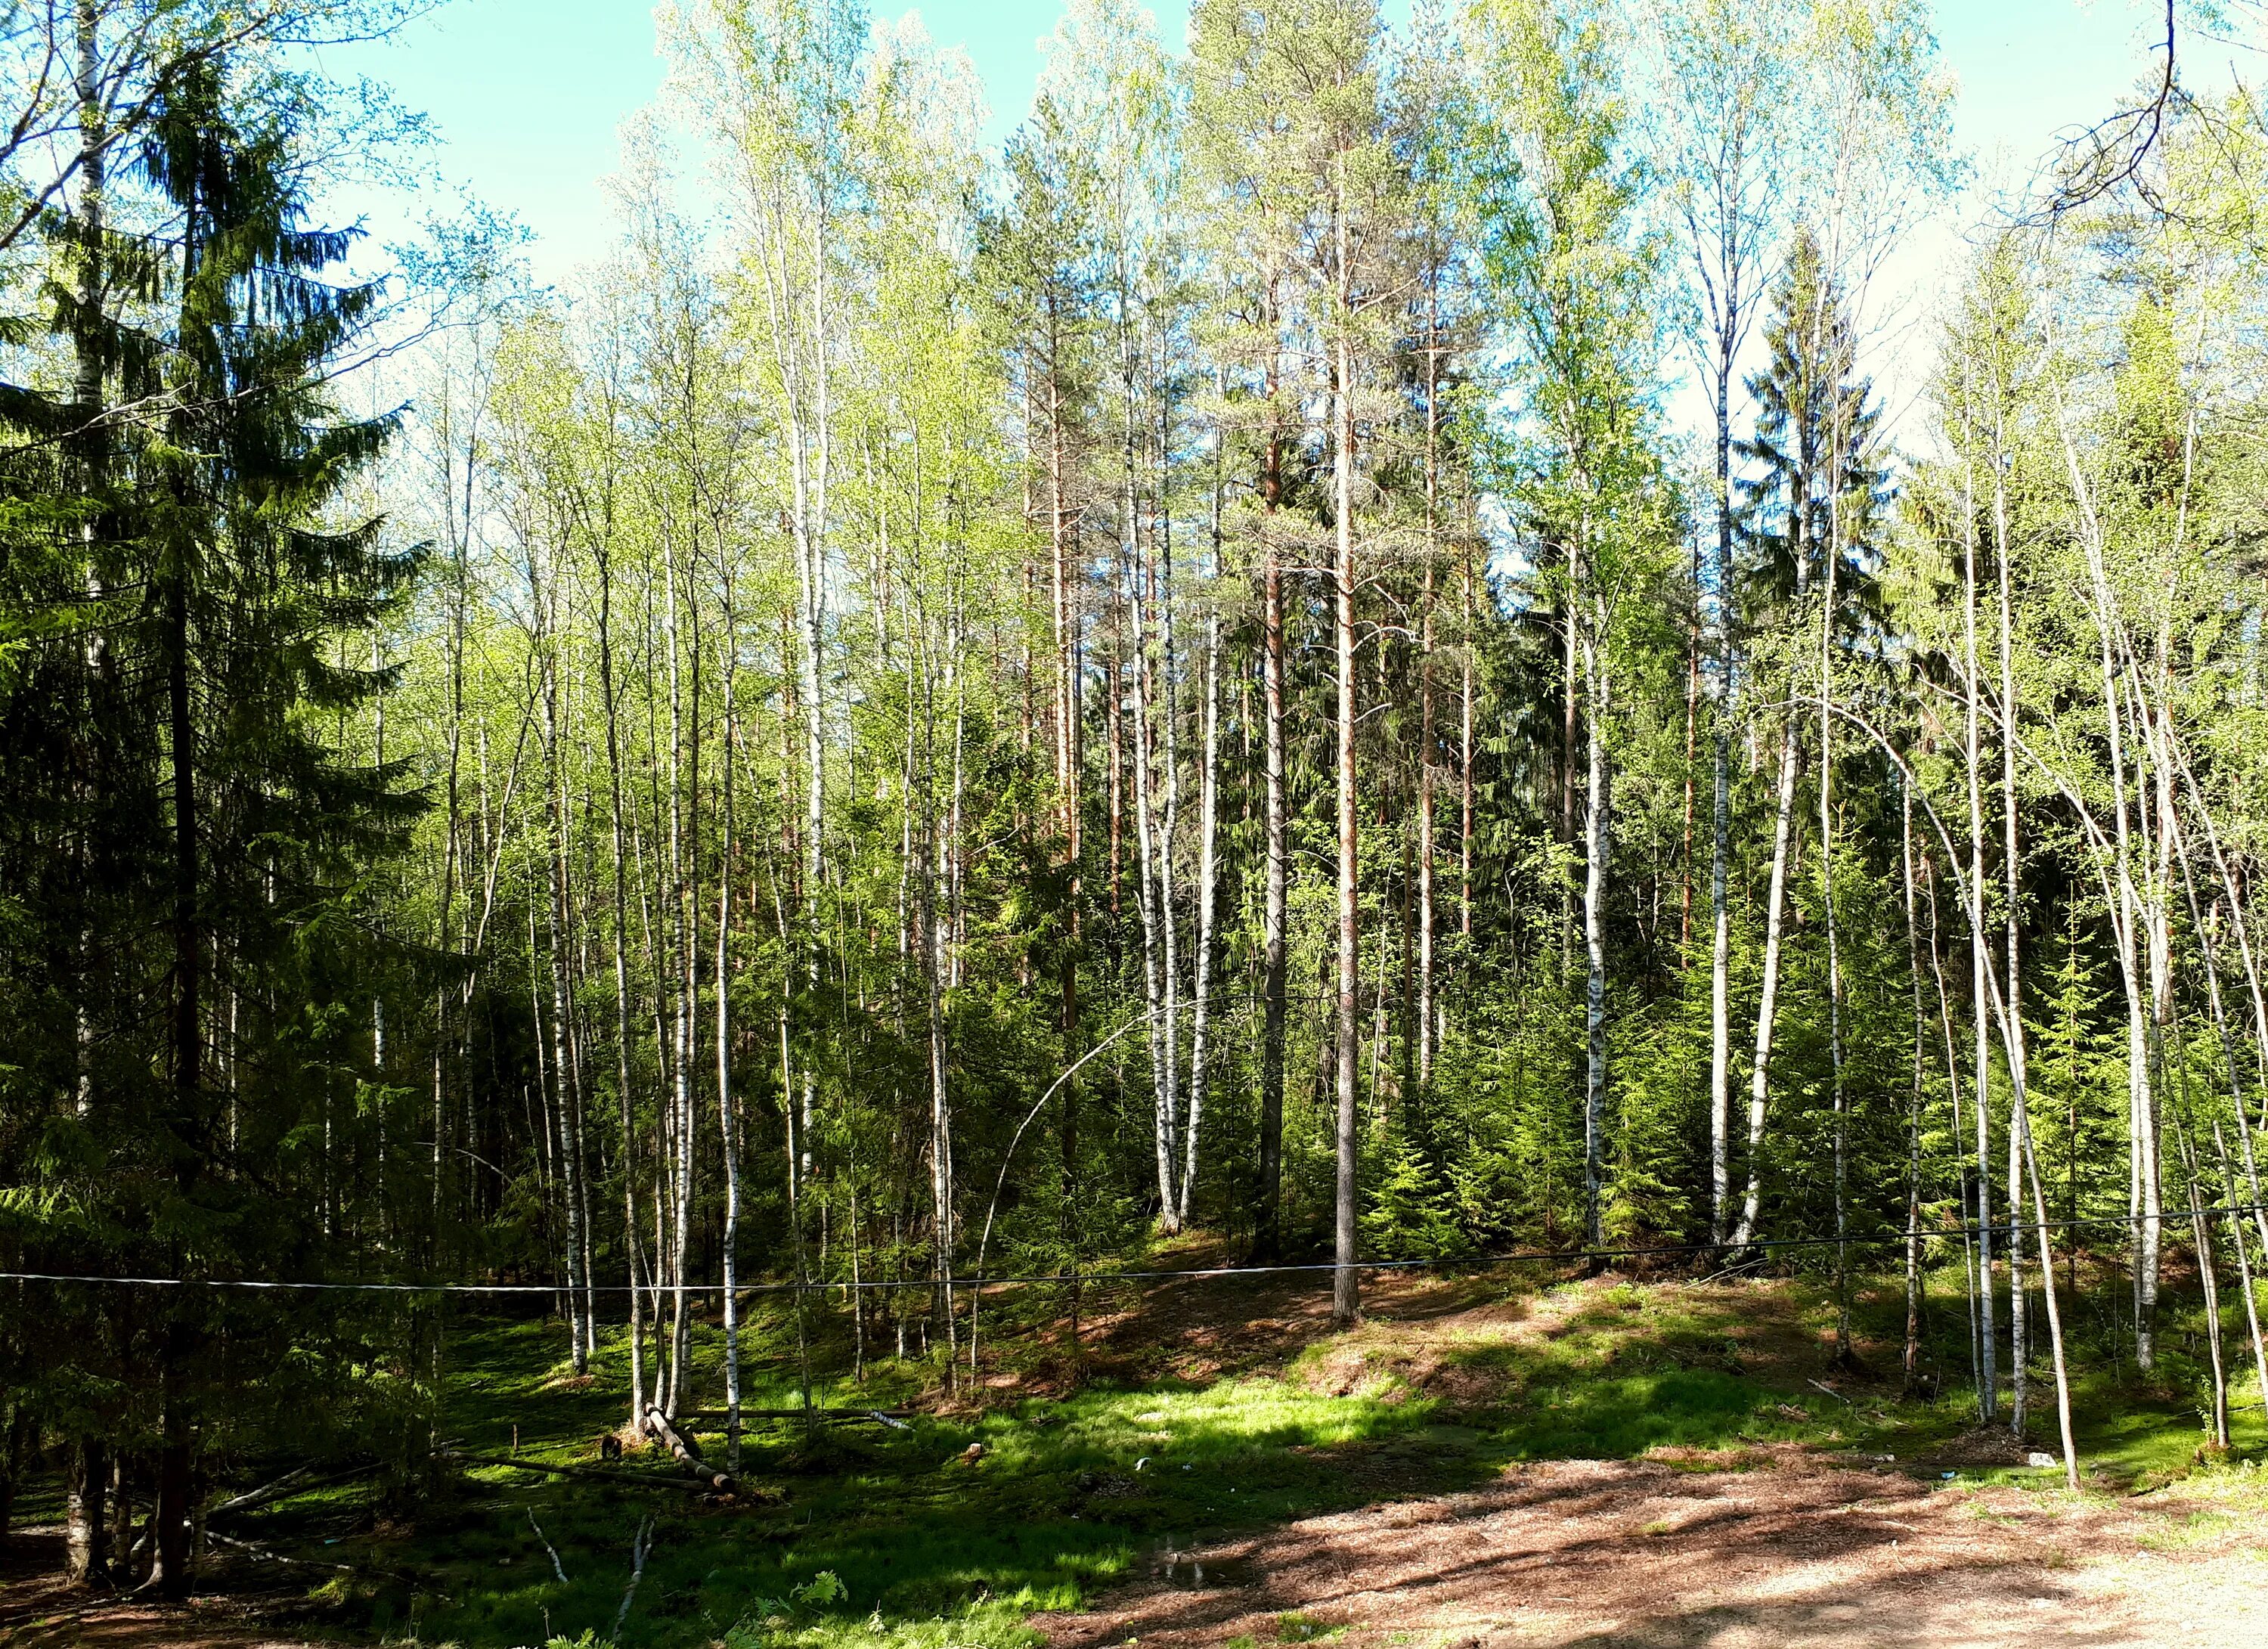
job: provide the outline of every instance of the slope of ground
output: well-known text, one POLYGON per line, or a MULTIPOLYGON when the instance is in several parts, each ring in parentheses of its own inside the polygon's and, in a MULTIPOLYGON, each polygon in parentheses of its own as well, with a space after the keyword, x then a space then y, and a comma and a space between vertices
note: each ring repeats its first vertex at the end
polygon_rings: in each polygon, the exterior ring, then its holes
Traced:
MULTIPOLYGON (((1132 1282, 1083 1291, 1076 1346, 1060 1294, 1038 1289, 986 1301, 981 1381, 923 1388, 919 1364, 820 1382, 821 1401, 917 1410, 908 1429, 759 1427, 743 1475, 762 1491, 726 1504, 475 1465, 386 1501, 364 1481, 260 1509, 229 1531, 269 1555, 232 1549, 204 1575, 214 1594, 187 1610, 70 1595, 50 1579, 54 1557, 18 1550, 0 1572, 0 1644, 211 1646, 384 1639, 500 1649, 587 1634, 663 1649, 1022 1649, 1037 1627, 1065 1649, 1144 1643, 1240 1649, 1328 1637, 1433 1649, 1503 1644, 2184 1643, 2249 1601, 2268 1499, 2249 1467, 2192 1471, 2198 1432, 2178 1392, 2091 1370, 2080 1393, 2088 1491, 2070 1497, 2003 1431, 1976 1432, 1962 1394, 1904 1400, 1895 1380, 1902 1301, 1862 1294, 1859 1371, 1830 1374, 1831 1314, 1817 1291, 1794 1282, 1388 1277, 1366 1291, 1366 1321, 1333 1333, 1324 1275, 1132 1282), (641 1530, 652 1555, 626 1606, 641 1530)), ((620 1415, 626 1379, 611 1346, 587 1380, 563 1380, 557 1326, 524 1321, 474 1327, 455 1338, 446 1428, 468 1452, 589 1465, 620 1415)), ((793 1403, 793 1329, 783 1317, 751 1332, 750 1406, 793 1403)), ((703 1335, 696 1390, 713 1401, 715 1336, 703 1335)), ((838 1369, 849 1348, 821 1333, 815 1343, 838 1369)))

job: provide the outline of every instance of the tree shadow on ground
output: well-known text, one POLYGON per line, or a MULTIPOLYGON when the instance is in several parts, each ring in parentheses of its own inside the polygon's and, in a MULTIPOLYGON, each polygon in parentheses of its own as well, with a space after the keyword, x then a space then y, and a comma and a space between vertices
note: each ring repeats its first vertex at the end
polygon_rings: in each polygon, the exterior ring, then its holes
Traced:
POLYGON ((1337 1638, 1349 1645, 1431 1637, 1456 1646, 1511 1642, 1655 1649, 1741 1649, 1787 1643, 1861 1649, 1934 1640, 1982 1645, 2050 1645, 2078 1649, 2167 1641, 2070 1571, 2070 1558, 2106 1521, 2135 1514, 2081 1506, 2045 1513, 2010 1490, 2008 1507, 1892 1475, 1800 1469, 1698 1476, 1646 1462, 1562 1461, 1518 1471, 1481 1491, 1316 1519, 1199 1554, 1248 1584, 1194 1591, 1157 1574, 1094 1611, 1040 1621, 1058 1649, 1095 1649, 1138 1638, 1147 1649, 1337 1638))

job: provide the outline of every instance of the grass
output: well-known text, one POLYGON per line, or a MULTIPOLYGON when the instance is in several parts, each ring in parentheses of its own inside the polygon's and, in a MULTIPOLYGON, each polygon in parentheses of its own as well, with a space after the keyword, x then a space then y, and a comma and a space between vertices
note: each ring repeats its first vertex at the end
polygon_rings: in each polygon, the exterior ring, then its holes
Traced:
MULTIPOLYGON (((1442 1442, 1425 1401, 1327 1397, 1288 1381, 1251 1376, 1201 1388, 1101 1388, 913 1422, 911 1431, 835 1428, 814 1460, 795 1425, 758 1433, 745 1449, 744 1475, 786 1491, 784 1505, 707 1509, 638 1490, 536 1480, 505 1468, 475 1467, 453 1498, 427 1503, 408 1529, 367 1528, 341 1545, 426 1581, 432 1594, 382 1583, 350 1600, 378 1634, 475 1646, 520 1645, 609 1631, 627 1584, 637 1520, 653 1515, 652 1554, 622 1641, 657 1644, 891 1644, 911 1649, 1021 1645, 1029 1612, 1073 1606, 1160 1547, 1365 1498, 1364 1476, 1345 1469, 1351 1457, 1391 1445, 1391 1459, 1439 1468, 1469 1453, 1469 1439, 1442 1442), (539 1523, 568 1575, 562 1585, 535 1530, 539 1523), (985 1446, 974 1465, 963 1459, 971 1442, 985 1446)), ((478 1329, 459 1342, 450 1422, 468 1452, 504 1452, 517 1424, 521 1454, 561 1464, 593 1459, 599 1433, 620 1417, 607 1379, 563 1390, 556 1377, 560 1336, 541 1324, 478 1329)), ((791 1392, 774 1369, 747 1395, 749 1406, 792 1406, 791 1392)), ((287 1516, 293 1534, 319 1536, 325 1514, 302 1501, 287 1516)), ((889 1401, 887 1381, 819 1394, 875 1405, 889 1401)))
MULTIPOLYGON (((672 1496, 479 1466, 407 1507, 378 1505, 362 1483, 317 1492, 246 1520, 254 1538, 357 1566, 357 1576, 316 1588, 310 1618, 354 1636, 485 1649, 609 1639, 628 1586, 634 1539, 650 1516, 651 1552, 619 1640, 665 1649, 1025 1649, 1032 1613, 1075 1608, 1161 1553, 1324 1511, 1477 1484, 1528 1459, 1658 1457, 1693 1469, 1744 1469, 1789 1444, 1917 1463, 1956 1445, 1975 1421, 1966 1390, 1904 1402, 1881 1375, 1824 1381, 1828 1301, 1803 1282, 1648 1285, 1579 1282, 1526 1291, 1493 1279, 1440 1286, 1488 1309, 1460 1317, 1402 1310, 1285 1356, 1220 1356, 1219 1377, 1190 1378, 1170 1335, 1134 1326, 1127 1351, 1084 1384, 923 1414, 906 1430, 838 1425, 808 1446, 798 1423, 751 1432, 742 1476, 782 1497, 762 1505, 708 1506, 672 1496)), ((587 1382, 565 1379, 563 1330, 548 1322, 465 1324, 453 1337, 446 1426, 468 1451, 587 1463, 622 1415, 622 1348, 604 1348, 587 1382)), ((2190 1372, 2172 1355, 2156 1384, 2094 1371, 2077 1393, 2083 1451, 2105 1482, 2140 1486, 2193 1469, 2199 1438, 2190 1372)), ((792 1325, 767 1318, 748 1330, 744 1383, 748 1407, 793 1407, 792 1325)), ((918 1398, 934 1366, 883 1362, 865 1382, 823 1381, 818 1401, 876 1408, 918 1398)), ((1859 1301, 1862 1348, 1881 1364, 1904 1316, 1894 1290, 1859 1301)), ((1005 1308, 990 1344, 1037 1369, 1050 1352, 1005 1308)), ((1960 1465, 1954 1488, 2000 1480, 2061 1493, 2054 1473, 1960 1465)), ((717 1336, 696 1332, 693 1388, 707 1403, 721 1388, 717 1336)), ((1296 1613, 1277 1621, 1277 1643, 1321 1642, 1339 1629, 1296 1613)), ((2051 1434, 2053 1411, 2043 1394, 2034 1437, 2051 1434)))

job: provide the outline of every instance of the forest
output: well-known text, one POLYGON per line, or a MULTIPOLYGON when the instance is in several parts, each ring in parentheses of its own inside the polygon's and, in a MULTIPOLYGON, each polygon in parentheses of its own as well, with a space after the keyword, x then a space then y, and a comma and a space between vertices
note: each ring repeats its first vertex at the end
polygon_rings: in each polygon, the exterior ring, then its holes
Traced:
POLYGON ((1027 117, 997 146, 968 57, 851 0, 674 0, 657 12, 664 95, 622 131, 606 256, 563 286, 534 281, 508 201, 438 212, 415 245, 378 247, 334 207, 400 160, 416 117, 313 65, 421 11, 408 0, 48 0, 0 15, 0 1504, 48 1506, 71 1580, 188 1597, 234 1496, 288 1469, 362 1472, 396 1505, 464 1470, 450 1393, 490 1336, 529 1326, 619 1454, 688 1458, 722 1487, 838 1409, 976 1412, 1043 1341, 1064 1391, 1132 1278, 1278 1268, 1351 1334, 1373 1290, 1517 1270, 1809 1291, 1822 1336, 1810 1366, 2044 1449, 2078 1491, 2088 1432, 2143 1390, 2220 1458, 2268 1388, 2255 1284, 2268 1258, 2268 917, 2251 900, 2267 851, 2268 119, 2214 54, 2260 24, 2243 4, 2149 13, 2131 98, 1984 189, 1923 0, 1425 0, 1397 27, 1369 0, 1195 0, 1182 53, 1131 0, 1069 0, 1027 117))

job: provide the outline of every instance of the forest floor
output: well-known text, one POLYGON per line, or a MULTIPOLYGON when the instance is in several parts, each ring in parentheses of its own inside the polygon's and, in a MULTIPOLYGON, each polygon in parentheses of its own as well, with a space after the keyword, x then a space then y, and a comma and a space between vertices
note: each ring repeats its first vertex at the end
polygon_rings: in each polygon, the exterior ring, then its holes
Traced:
MULTIPOLYGON (((910 1410, 909 1427, 775 1425, 750 1435, 740 1500, 727 1504, 482 1465, 391 1500, 351 1483, 243 1515, 217 1563, 188 1609, 71 1595, 55 1581, 60 1530, 33 1528, 0 1563, 0 1644, 13 1649, 214 1649, 381 1641, 500 1649, 567 1640, 684 1649, 1249 1649, 1330 1640, 1351 1649, 1467 1649, 1513 1645, 2154 1645, 2268 1640, 2267 1438, 2257 1410, 2242 1415, 2236 1461, 2199 1465, 2198 1418, 2179 1379, 2196 1348, 2170 1332, 2164 1383, 2090 1371, 2078 1390, 2087 1488, 2073 1495, 2001 1429, 1978 1432, 1964 1391, 1907 1401, 1897 1391, 1897 1291, 1859 1297, 1859 1371, 1831 1373, 1831 1308, 1800 1282, 1401 1276, 1369 1285, 1360 1327, 1330 1330, 1326 1277, 1189 1279, 1088 1292, 1076 1358, 1059 1300, 987 1300, 981 1386, 939 1390, 934 1364, 882 1362, 863 1385, 823 1381, 821 1401, 910 1410), (633 1548, 644 1531, 652 1553, 627 1606, 633 1548)), ((462 1324, 455 1335, 446 1425, 467 1452, 593 1465, 628 1387, 615 1346, 582 1380, 565 1373, 556 1322, 462 1324)), ((783 1317, 753 1330, 749 1405, 793 1405, 793 1328, 783 1317)), ((703 1334, 696 1390, 715 1401, 714 1336, 703 1334)), ((830 1367, 849 1364, 840 1333, 814 1342, 830 1367)), ((1948 1335, 1962 1332, 1956 1294, 1934 1310, 1948 1335)), ((2031 1446, 2053 1447, 2044 1391, 2031 1446)))
POLYGON ((1230 1649, 1329 1640, 1350 1649, 1374 1646, 1627 1645, 1631 1649, 1764 1649, 1776 1645, 1881 1649, 1906 1645, 2106 1649, 2268 1643, 2268 1523, 2259 1497, 2192 1492, 2124 1504, 2051 1498, 2007 1486, 1942 1490, 1901 1472, 1852 1472, 1793 1450, 1764 1461, 1557 1461, 1516 1467, 1484 1490, 1367 1507, 1159 1558, 1150 1577, 1082 1610, 1035 1619, 1055 1649, 1230 1649))

